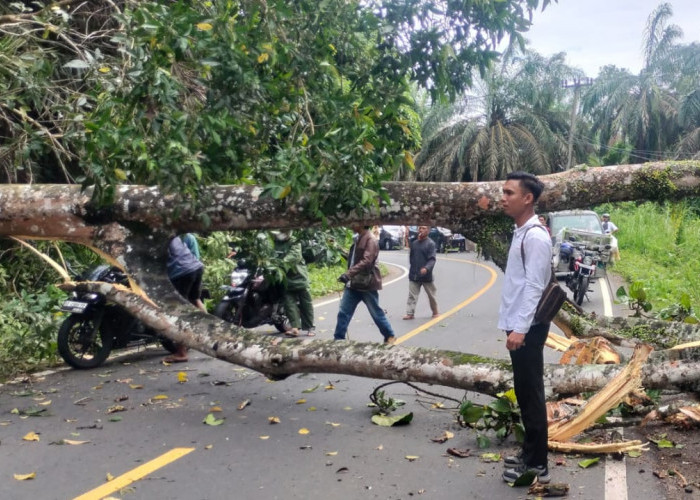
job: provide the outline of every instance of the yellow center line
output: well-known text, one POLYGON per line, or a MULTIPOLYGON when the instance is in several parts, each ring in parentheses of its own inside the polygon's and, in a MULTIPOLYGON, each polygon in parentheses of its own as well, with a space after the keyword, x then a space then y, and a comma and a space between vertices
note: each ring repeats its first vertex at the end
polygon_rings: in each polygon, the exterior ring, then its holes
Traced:
POLYGON ((116 478, 94 489, 75 498, 74 500, 99 500, 110 494, 122 489, 134 482, 192 452, 196 448, 175 448, 160 456, 132 470, 127 472, 116 478))
POLYGON ((479 266, 489 271, 490 275, 490 278, 487 284, 466 300, 437 317, 432 319, 415 329, 400 337, 396 340, 395 344, 399 344, 415 336, 436 324, 442 320, 454 314, 461 309, 465 307, 485 293, 489 289, 493 286, 497 278, 497 273, 491 268, 486 265, 470 260, 450 258, 444 258, 440 260, 449 260, 467 263, 479 266))

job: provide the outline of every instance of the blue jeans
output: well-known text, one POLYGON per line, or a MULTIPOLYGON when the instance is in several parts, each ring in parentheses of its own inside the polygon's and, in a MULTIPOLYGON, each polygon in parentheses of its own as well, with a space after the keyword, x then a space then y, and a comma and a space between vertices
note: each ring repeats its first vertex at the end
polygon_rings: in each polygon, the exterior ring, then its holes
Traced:
POLYGON ((359 302, 364 302, 372 318, 382 334, 385 340, 394 336, 393 330, 384 312, 380 307, 378 301, 378 291, 359 291, 348 288, 345 288, 340 304, 334 336, 334 340, 342 340, 346 338, 347 328, 359 302))

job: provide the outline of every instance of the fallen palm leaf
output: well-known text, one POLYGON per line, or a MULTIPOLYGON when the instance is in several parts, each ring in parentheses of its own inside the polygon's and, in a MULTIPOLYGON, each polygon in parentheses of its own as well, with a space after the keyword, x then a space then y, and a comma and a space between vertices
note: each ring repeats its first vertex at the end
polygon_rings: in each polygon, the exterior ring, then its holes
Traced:
POLYGON ((217 412, 221 412, 223 411, 221 407, 217 406, 214 406, 209 409, 209 412, 213 413, 217 412))
POLYGON ((328 456, 335 456, 339 453, 337 451, 333 451, 331 452, 326 452, 325 455, 328 456))
POLYGON ((330 422, 326 422, 327 425, 331 425, 333 427, 338 427, 342 424, 338 423, 330 422))
POLYGON ((301 404, 305 404, 307 401, 308 400, 301 398, 303 399, 298 399, 295 403, 299 405, 301 404))
POLYGON ((404 457, 406 459, 411 462, 412 462, 420 458, 419 456, 409 455, 408 455, 404 457))
POLYGON ((266 435, 259 436, 259 439, 264 440, 270 439, 268 438, 271 436, 267 435, 266 435))
POLYGON ((309 434, 311 432, 306 428, 301 428, 300 430, 299 428, 298 434, 305 435, 309 434))
POLYGON ((150 399, 157 401, 166 400, 170 398, 166 395, 164 394, 161 394, 157 395, 150 399))
POLYGON ((39 405, 46 406, 50 405, 53 402, 50 400, 46 400, 48 401, 45 401, 38 403, 39 405))
POLYGON ((127 411, 125 407, 121 405, 113 405, 106 410, 106 413, 109 414, 118 412, 122 412, 127 411))

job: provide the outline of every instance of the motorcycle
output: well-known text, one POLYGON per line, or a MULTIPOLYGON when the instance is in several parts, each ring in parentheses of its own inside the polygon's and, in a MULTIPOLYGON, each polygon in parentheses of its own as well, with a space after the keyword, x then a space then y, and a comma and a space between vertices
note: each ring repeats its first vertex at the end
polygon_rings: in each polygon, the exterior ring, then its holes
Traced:
POLYGON ((283 285, 269 283, 258 268, 254 272, 246 267, 244 261, 239 261, 237 266, 230 274, 230 285, 225 285, 221 287, 225 291, 224 296, 214 309, 214 315, 226 321, 245 328, 254 328, 266 324, 271 324, 280 332, 287 332, 291 326, 283 308, 284 290, 283 285))
MULTIPOLYGON (((136 346, 158 341, 167 351, 175 352, 175 344, 169 339, 162 337, 118 306, 110 303, 99 293, 74 291, 69 298, 62 303, 60 310, 71 313, 60 326, 57 339, 58 351, 67 364, 78 369, 94 368, 102 364, 108 357, 113 349, 136 346)), ((76 275, 76 281, 100 281, 128 286, 128 276, 116 266, 100 265, 81 275, 76 275)))
MULTIPOLYGON (((594 281, 599 262, 601 261, 601 253, 602 249, 597 244, 589 247, 584 243, 578 243, 574 241, 563 242, 561 248, 561 253, 563 257, 568 258, 569 266, 569 272, 566 277, 566 285, 573 292, 574 302, 581 307, 585 295, 589 292, 589 285, 594 281)), ((609 244, 606 249, 609 251, 609 244)))

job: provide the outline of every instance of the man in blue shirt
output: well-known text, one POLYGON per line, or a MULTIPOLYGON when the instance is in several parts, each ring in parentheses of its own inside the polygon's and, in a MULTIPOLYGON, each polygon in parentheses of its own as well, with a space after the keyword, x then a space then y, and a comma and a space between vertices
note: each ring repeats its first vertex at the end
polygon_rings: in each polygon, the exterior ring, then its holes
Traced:
POLYGON ((536 308, 544 290, 551 278, 551 240, 545 227, 541 225, 535 213, 534 207, 545 185, 533 175, 525 172, 513 172, 507 175, 501 202, 504 212, 514 220, 516 226, 508 255, 499 313, 498 327, 507 333, 506 347, 509 351, 512 363, 515 392, 525 430, 525 436, 521 452, 516 456, 506 457, 503 478, 506 482, 513 482, 528 472, 534 473, 540 483, 548 483, 550 479, 547 462, 548 442, 548 430, 543 377, 543 347, 548 335, 550 323, 536 324, 534 318, 536 308))

